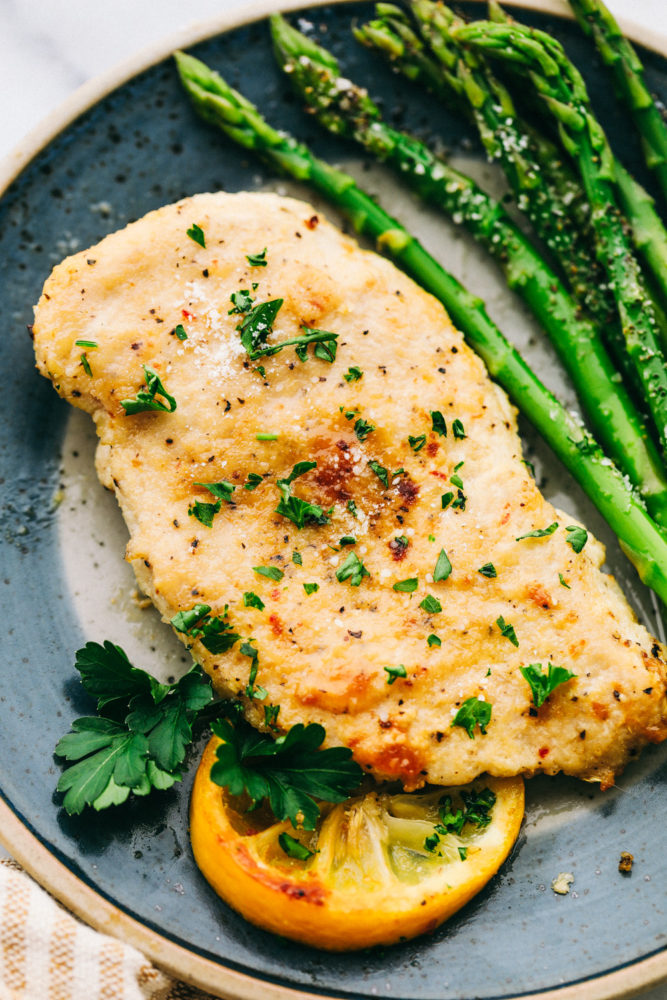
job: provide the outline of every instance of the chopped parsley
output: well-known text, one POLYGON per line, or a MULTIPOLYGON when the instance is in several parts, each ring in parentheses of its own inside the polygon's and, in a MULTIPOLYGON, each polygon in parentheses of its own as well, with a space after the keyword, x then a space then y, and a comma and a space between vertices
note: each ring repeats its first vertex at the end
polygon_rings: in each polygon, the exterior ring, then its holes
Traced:
POLYGON ((343 582, 349 580, 351 586, 358 587, 361 583, 363 578, 370 575, 364 564, 355 553, 351 551, 346 558, 344 562, 336 571, 336 577, 339 582, 343 582))
POLYGON ((266 246, 261 252, 246 255, 246 259, 251 267, 267 267, 267 261, 266 257, 267 251, 266 246))
POLYGON ((431 595, 427 595, 418 606, 430 614, 434 614, 442 611, 442 606, 440 601, 435 597, 431 595))
POLYGON ((268 693, 265 688, 255 685, 258 669, 258 651, 251 643, 255 640, 250 640, 243 642, 239 648, 240 653, 250 658, 251 663, 248 680, 245 690, 246 697, 262 701, 268 697, 268 693))
POLYGON ((500 630, 502 635, 510 641, 516 648, 520 645, 513 625, 506 623, 503 616, 499 616, 496 620, 496 624, 500 630))
POLYGON ((406 668, 402 663, 395 666, 384 666, 383 668, 387 675, 387 684, 392 685, 397 678, 407 678, 407 673, 406 668))
POLYGON ((260 432, 255 435, 256 441, 273 441, 278 440, 279 436, 277 433, 269 432, 260 432))
POLYGON ((437 411, 430 411, 430 415, 432 420, 432 431, 441 436, 447 436, 447 428, 445 419, 442 413, 436 410, 437 411))
POLYGON ((233 503, 232 494, 236 488, 232 483, 223 480, 216 483, 211 483, 195 482, 195 485, 204 487, 217 498, 231 504, 233 503))
POLYGON ((437 635, 433 633, 427 637, 427 645, 430 647, 441 647, 442 643, 441 639, 437 635))
POLYGON ((461 861, 465 861, 467 858, 467 854, 468 848, 465 846, 458 846, 457 851, 458 849, 459 856, 461 861))
POLYGON ((524 667, 520 667, 520 672, 529 685, 531 690, 534 706, 539 708, 557 687, 575 677, 576 675, 563 667, 548 664, 546 674, 543 670, 541 663, 534 663, 524 667))
POLYGON ((414 593, 418 587, 418 577, 410 578, 394 583, 392 589, 397 592, 414 593))
POLYGON ((528 538, 539 538, 552 535, 557 529, 559 525, 558 522, 554 522, 544 529, 536 529, 516 538, 516 542, 528 538))
POLYGON ((497 571, 492 563, 487 563, 478 569, 478 573, 485 577, 490 578, 497 578, 497 571))
POLYGON ((206 247, 205 235, 201 227, 194 222, 191 227, 186 231, 186 235, 203 248, 206 247))
POLYGON ((80 356, 80 362, 86 374, 90 377, 92 377, 92 371, 88 360, 84 351, 80 356))
POLYGON ((328 523, 331 512, 325 513, 321 506, 302 499, 293 495, 292 486, 294 480, 309 471, 317 467, 317 462, 311 461, 302 461, 296 463, 288 477, 277 480, 277 487, 282 495, 275 512, 289 519, 301 530, 308 523, 314 523, 320 525, 328 523))
POLYGON ((301 566, 303 565, 302 554, 295 549, 292 554, 292 560, 293 564, 301 566))
POLYGON ((558 573, 560 584, 567 589, 571 589, 571 587, 565 580, 562 573, 558 573))
POLYGON ((243 603, 245 607, 252 607, 261 611, 265 609, 265 604, 258 595, 251 591, 244 592, 243 599, 243 603))
POLYGON ((452 424, 452 429, 453 435, 455 439, 462 439, 466 438, 466 434, 464 428, 464 426, 460 419, 455 419, 452 424))
POLYGON ((62 804, 68 814, 80 814, 87 804, 98 810, 125 802, 131 792, 144 796, 154 789, 167 789, 181 779, 181 768, 192 737, 192 725, 197 716, 213 699, 210 681, 196 665, 175 684, 162 684, 150 674, 133 666, 120 647, 106 640, 103 645, 91 642, 77 652, 75 665, 87 692, 97 699, 97 717, 82 718, 72 722, 71 731, 59 741, 55 749, 56 755, 76 764, 66 767, 58 782, 57 790, 66 793, 62 804))
POLYGON ((176 399, 167 392, 157 372, 151 366, 143 365, 145 376, 146 390, 140 390, 135 399, 127 399, 120 402, 127 415, 132 415, 146 411, 153 411, 174 412, 177 407, 176 399), (166 400, 166 404, 155 398, 158 394, 166 400))
POLYGON ((388 488, 388 470, 378 462, 374 460, 368 461, 368 464, 371 469, 382 483, 385 488, 388 488))
POLYGON ((252 491, 256 489, 263 482, 263 477, 256 473, 252 472, 248 474, 246 482, 243 487, 245 490, 252 491))
POLYGON ((75 341, 75 345, 78 346, 91 349, 94 349, 98 347, 98 343, 91 340, 79 339, 75 341))
POLYGON ((418 453, 424 446, 426 442, 426 434, 422 434, 418 436, 408 435, 408 442, 414 453, 418 453))
MULTIPOLYGON (((276 353, 272 348, 266 348, 266 339, 272 332, 275 320, 284 300, 280 298, 253 305, 238 324, 236 328, 240 335, 241 342, 250 358, 254 360, 262 355, 276 353)), ((282 349, 282 345, 277 349, 282 349)))
MULTIPOLYGON (((478 791, 474 789, 469 792, 461 791, 461 798, 464 808, 454 808, 452 797, 448 795, 443 795, 439 804, 439 821, 434 828, 434 833, 426 838, 424 845, 427 850, 434 851, 439 846, 440 838, 452 834, 460 836, 466 823, 481 829, 487 827, 491 821, 491 811, 496 801, 496 796, 488 787, 478 791)), ((461 860, 465 860, 467 856, 467 847, 458 846, 458 852, 461 860)))
POLYGON ((319 584, 314 582, 312 583, 303 583, 303 588, 307 597, 314 593, 316 593, 319 589, 319 584))
POLYGON ((221 510, 221 500, 217 500, 214 504, 195 500, 193 505, 188 507, 188 515, 193 516, 202 524, 208 528, 212 527, 214 516, 221 510))
POLYGON ((358 517, 358 509, 353 499, 349 499, 346 505, 346 509, 356 520, 358 517))
POLYGON ((446 493, 441 495, 441 509, 446 509, 451 503, 455 495, 451 492, 446 493))
POLYGON ((360 442, 364 442, 371 432, 372 433, 375 429, 375 425, 366 421, 359 417, 354 424, 354 432, 360 442))
POLYGON ((343 378, 349 383, 357 381, 361 379, 363 375, 363 371, 359 367, 355 366, 350 366, 347 372, 343 374, 343 378))
POLYGON ((279 845, 286 855, 297 860, 305 861, 314 856, 315 852, 311 851, 300 841, 283 831, 278 838, 279 845))
POLYGON ((278 715, 280 711, 280 705, 274 705, 271 704, 263 706, 264 712, 264 722, 266 726, 272 729, 276 729, 277 728, 276 724, 278 715))
POLYGON ((463 482, 461 478, 458 473, 454 473, 450 478, 450 482, 459 489, 463 489, 463 482))
POLYGON ((273 566, 257 566, 252 567, 254 572, 258 574, 266 577, 276 582, 280 582, 283 578, 284 572, 277 567, 273 566))
POLYGON ((210 771, 212 782, 228 789, 234 797, 247 792, 253 805, 266 799, 278 822, 290 819, 294 828, 315 829, 320 814, 316 799, 337 803, 344 801, 359 784, 363 775, 361 768, 351 758, 353 752, 344 746, 318 750, 326 735, 324 728, 318 724, 296 724, 286 734, 275 739, 240 721, 233 725, 224 718, 212 723, 213 732, 222 740, 216 751, 217 759, 210 771))
POLYGON ((255 300, 247 289, 243 289, 231 294, 230 299, 232 303, 232 308, 228 311, 228 315, 239 314, 245 314, 250 312, 255 300))
POLYGON ((228 606, 225 605, 222 615, 214 616, 210 614, 211 608, 208 604, 198 603, 191 610, 179 612, 171 619, 170 623, 177 631, 194 639, 199 639, 207 650, 215 655, 227 652, 242 636, 230 631, 232 627, 227 618, 228 606))
POLYGON ((188 336, 186 331, 182 324, 178 324, 172 331, 179 341, 184 341, 188 339, 188 336))
POLYGON ((577 554, 581 552, 586 544, 588 539, 588 533, 584 528, 577 526, 567 526, 565 530, 568 534, 566 541, 577 554))
POLYGON ((306 360, 307 356, 308 345, 315 342, 315 345, 313 353, 315 357, 332 364, 335 359, 337 352, 337 339, 338 335, 327 331, 302 327, 306 332, 305 336, 301 338, 297 338, 300 342, 295 347, 295 351, 297 355, 302 362, 306 360))
POLYGON ((474 739, 475 735, 474 731, 476 726, 478 726, 482 734, 486 736, 486 728, 490 721, 492 712, 492 708, 491 704, 485 701, 481 701, 476 697, 472 697, 465 700, 459 709, 451 724, 452 727, 457 726, 465 729, 470 739, 474 739))
POLYGON ((435 583, 446 580, 452 572, 452 565, 443 547, 441 550, 436 562, 433 574, 433 582, 435 583))
POLYGON ((354 536, 348 535, 340 538, 338 543, 340 547, 343 547, 352 545, 356 545, 356 539, 354 536))

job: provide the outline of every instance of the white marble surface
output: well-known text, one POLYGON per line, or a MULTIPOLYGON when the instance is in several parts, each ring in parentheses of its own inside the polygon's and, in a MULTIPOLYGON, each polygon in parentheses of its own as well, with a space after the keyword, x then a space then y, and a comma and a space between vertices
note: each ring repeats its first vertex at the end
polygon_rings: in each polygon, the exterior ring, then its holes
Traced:
MULTIPOLYGON (((96 0, 0 0, 0 160, 12 152, 19 142, 82 84, 165 37, 196 22, 238 13, 252 5, 246 0, 96 0)), ((607 0, 614 13, 661 33, 667 34, 667 0, 607 0)), ((667 985, 643 994, 646 1000, 667 1000, 667 985)))

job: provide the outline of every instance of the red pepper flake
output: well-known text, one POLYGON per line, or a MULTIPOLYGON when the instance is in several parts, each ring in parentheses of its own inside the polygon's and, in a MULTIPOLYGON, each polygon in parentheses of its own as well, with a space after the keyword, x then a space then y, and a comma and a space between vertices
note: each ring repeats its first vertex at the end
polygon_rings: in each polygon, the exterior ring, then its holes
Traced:
POLYGON ((544 759, 548 754, 550 752, 548 747, 541 747, 538 752, 539 758, 544 759))
POLYGON ((189 311, 185 309, 182 309, 182 317, 189 320, 193 320, 197 318, 195 315, 189 311))

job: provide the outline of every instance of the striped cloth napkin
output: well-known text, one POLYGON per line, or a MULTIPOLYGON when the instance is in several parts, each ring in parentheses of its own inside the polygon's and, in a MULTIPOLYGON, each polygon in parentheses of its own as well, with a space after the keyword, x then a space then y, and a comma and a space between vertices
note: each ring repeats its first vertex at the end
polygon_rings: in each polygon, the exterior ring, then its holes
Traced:
POLYGON ((0 1000, 213 1000, 210 996, 193 987, 176 981, 156 968, 136 949, 108 936, 98 933, 75 918, 41 888, 11 859, 0 857, 0 1000))

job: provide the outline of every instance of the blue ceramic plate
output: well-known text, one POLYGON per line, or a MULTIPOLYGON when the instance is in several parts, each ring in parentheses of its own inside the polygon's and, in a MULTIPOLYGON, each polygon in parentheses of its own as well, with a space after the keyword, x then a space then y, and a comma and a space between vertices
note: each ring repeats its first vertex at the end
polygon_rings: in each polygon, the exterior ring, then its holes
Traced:
MULTIPOLYGON (((307 191, 285 183, 197 119, 180 89, 171 60, 163 59, 109 92, 44 145, 0 200, 0 295, 4 318, 0 403, 0 466, 3 608, 3 679, 0 700, 0 836, 36 875, 89 920, 135 941, 170 969, 224 996, 254 998, 314 996, 430 1000, 542 995, 608 997, 667 976, 665 900, 666 752, 649 748, 609 792, 566 779, 530 781, 525 827, 508 862, 487 888, 436 934, 393 948, 334 957, 276 938, 247 924, 214 895, 193 864, 187 836, 187 809, 192 777, 204 738, 192 751, 188 776, 177 789, 97 815, 67 818, 54 791, 59 771, 52 749, 73 718, 91 711, 74 675, 74 651, 88 640, 109 638, 125 647, 137 664, 164 675, 183 669, 183 650, 151 610, 141 610, 132 600, 133 577, 122 559, 126 533, 113 499, 98 485, 92 467, 94 436, 86 416, 71 411, 35 371, 27 328, 44 280, 55 262, 155 208, 196 192, 264 188, 309 196, 307 191), (550 881, 563 870, 574 874, 574 888, 566 898, 553 895, 550 881), (616 870, 622 849, 635 855, 634 872, 626 878, 616 870)), ((204 40, 193 49, 260 105, 272 122, 304 138, 325 158, 344 163, 399 217, 411 225, 443 262, 489 302, 491 312, 550 385, 574 402, 549 348, 488 263, 467 239, 421 206, 351 148, 327 138, 301 110, 274 66, 264 18, 204 40)), ((499 184, 464 123, 441 111, 352 41, 350 22, 372 15, 371 4, 355 3, 305 9, 298 16, 338 54, 349 76, 367 85, 393 118, 450 150, 454 159, 493 186, 499 184)), ((524 427, 526 446, 547 497, 588 524, 608 546, 609 563, 644 623, 659 633, 654 605, 600 519, 547 449, 524 427)), ((650 187, 631 128, 614 101, 606 73, 573 23, 528 12, 524 20, 554 31, 585 73, 601 118, 628 165, 650 187)), ((648 83, 667 101, 667 59, 647 51, 648 83)))

